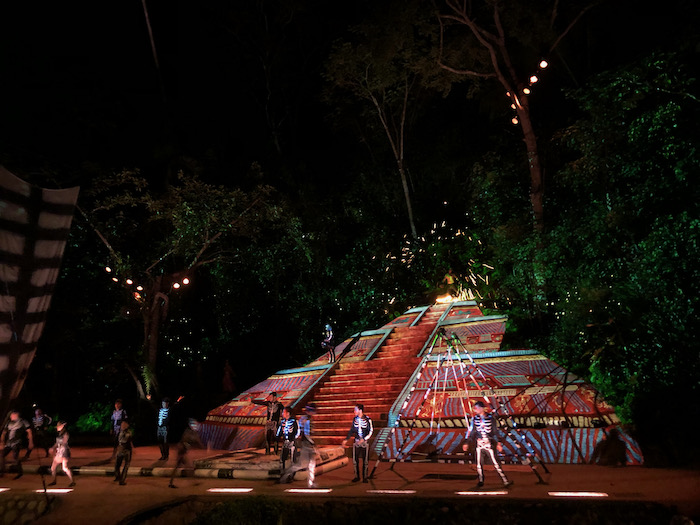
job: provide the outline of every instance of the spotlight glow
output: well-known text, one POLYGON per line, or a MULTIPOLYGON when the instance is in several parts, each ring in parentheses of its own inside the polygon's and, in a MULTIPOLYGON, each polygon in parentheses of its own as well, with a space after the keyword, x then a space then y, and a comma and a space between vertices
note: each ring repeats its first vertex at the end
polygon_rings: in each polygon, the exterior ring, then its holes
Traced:
POLYGON ((475 496, 499 496, 508 495, 508 491, 460 491, 455 493, 456 495, 475 496))
POLYGON ((216 493, 248 493, 253 491, 253 488, 211 488, 206 490, 207 492, 216 493))
POLYGON ((322 489, 306 488, 307 489, 301 488, 297 488, 299 489, 286 489, 285 492, 294 493, 312 494, 317 493, 329 493, 333 490, 329 488, 322 489))
POLYGON ((548 492, 548 496, 559 497, 608 497, 608 494, 603 492, 597 492, 575 491, 561 491, 559 492, 548 492))
POLYGON ((377 494, 415 494, 417 490, 367 490, 366 493, 377 494))

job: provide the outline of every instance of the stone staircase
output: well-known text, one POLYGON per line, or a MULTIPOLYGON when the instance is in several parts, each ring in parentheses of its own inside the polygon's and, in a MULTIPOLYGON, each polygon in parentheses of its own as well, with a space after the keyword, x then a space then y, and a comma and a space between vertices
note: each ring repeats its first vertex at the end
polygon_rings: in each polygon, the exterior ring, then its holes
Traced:
POLYGON ((341 361, 334 371, 318 389, 312 400, 320 409, 315 417, 314 432, 316 442, 323 446, 340 444, 347 434, 353 417, 353 409, 356 403, 363 403, 366 413, 373 421, 376 435, 380 429, 387 426, 388 414, 394 402, 420 362, 419 353, 447 307, 446 305, 434 305, 426 311, 414 327, 395 327, 370 361, 341 361))

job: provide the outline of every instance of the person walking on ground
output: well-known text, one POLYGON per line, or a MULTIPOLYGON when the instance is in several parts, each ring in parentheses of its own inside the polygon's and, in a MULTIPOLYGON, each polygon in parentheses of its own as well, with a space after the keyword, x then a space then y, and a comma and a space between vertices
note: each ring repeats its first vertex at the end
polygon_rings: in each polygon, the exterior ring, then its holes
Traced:
POLYGON ((315 404, 311 403, 304 408, 305 415, 300 418, 298 425, 301 436, 299 440, 300 450, 298 462, 292 462, 289 467, 282 471, 280 479, 280 483, 291 483, 297 471, 307 469, 308 474, 307 479, 307 484, 309 488, 315 488, 315 463, 316 452, 315 443, 313 439, 313 417, 317 412, 317 408, 315 404))
POLYGON ((266 406, 267 411, 266 416, 265 434, 266 442, 266 455, 270 454, 271 448, 274 444, 274 449, 276 456, 279 452, 279 444, 277 438, 277 433, 280 417, 283 407, 283 406, 277 399, 277 392, 270 392, 267 397, 266 400, 262 401, 251 399, 252 403, 259 405, 266 406))
POLYGON ((463 451, 470 447, 475 453, 475 461, 477 469, 478 487, 484 486, 484 476, 483 467, 484 457, 488 455, 495 469, 501 478, 504 486, 508 488, 513 482, 508 480, 496 455, 494 449, 502 452, 502 445, 497 439, 497 423, 492 414, 485 411, 485 406, 483 402, 477 401, 474 405, 475 414, 468 429, 466 437, 467 441, 463 446, 463 451))
POLYGON ((133 444, 133 432, 130 428, 128 420, 122 420, 117 438, 116 457, 114 470, 115 474, 114 481, 118 481, 120 485, 126 485, 126 480, 132 456, 133 444))
POLYGON ((194 419, 189 419, 188 426, 184 431, 182 436, 177 446, 177 460, 172 472, 169 484, 169 488, 177 488, 174 484, 174 478, 178 468, 182 465, 187 465, 187 458, 189 450, 194 447, 204 448, 198 433, 199 427, 199 423, 194 419))
POLYGON ((71 456, 69 444, 68 445, 69 435, 66 429, 66 423, 60 420, 57 424, 57 433, 55 445, 51 448, 54 450, 54 456, 51 467, 52 481, 47 485, 51 486, 56 485, 57 469, 58 465, 61 464, 63 472, 66 474, 70 481, 69 487, 75 486, 75 482, 71 470, 68 465, 69 460, 71 456))
MULTIPOLYGON (((51 446, 48 428, 52 425, 53 421, 52 418, 45 414, 41 408, 35 407, 34 416, 31 422, 35 448, 40 448, 45 450, 45 457, 49 457, 49 449, 51 446)), ((28 448, 24 458, 25 460, 29 459, 32 449, 33 448, 28 448)))
POLYGON ((111 416, 111 426, 110 433, 113 437, 113 447, 112 458, 114 458, 118 447, 118 437, 121 430, 121 423, 128 419, 126 411, 123 407, 122 399, 117 399, 114 406, 115 408, 111 416))
POLYGON ((17 473, 14 479, 19 479, 23 474, 22 463, 20 457, 20 450, 22 447, 25 435, 27 438, 29 451, 34 447, 32 430, 30 424, 25 420, 20 417, 20 412, 16 410, 12 410, 9 415, 9 419, 5 424, 0 435, 0 478, 4 475, 5 470, 6 456, 12 454, 13 459, 16 466, 17 473))
POLYGON ((353 449, 353 460, 355 472, 355 477, 351 482, 358 482, 361 478, 363 483, 368 483, 369 455, 369 442, 373 433, 373 424, 371 419, 364 414, 364 408, 363 404, 359 403, 354 406, 354 417, 349 431, 346 438, 342 441, 342 446, 346 448, 349 439, 354 438, 353 449), (360 475, 360 459, 363 462, 362 477, 360 475))

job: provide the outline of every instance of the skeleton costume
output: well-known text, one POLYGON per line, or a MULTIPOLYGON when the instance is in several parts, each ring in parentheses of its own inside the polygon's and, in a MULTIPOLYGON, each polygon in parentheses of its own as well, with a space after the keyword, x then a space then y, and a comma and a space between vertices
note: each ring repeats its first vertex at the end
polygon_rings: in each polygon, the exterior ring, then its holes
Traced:
POLYGON ((475 461, 477 469, 478 485, 483 487, 484 479, 483 464, 484 456, 488 455, 493 463, 495 469, 501 478, 504 485, 508 487, 511 483, 506 476, 496 455, 495 449, 497 448, 498 442, 496 438, 497 432, 497 423, 492 414, 482 413, 473 416, 467 435, 467 439, 470 444, 470 448, 475 451, 475 461))
MULTIPOLYGON (((41 409, 37 409, 31 423, 34 435, 34 440, 35 448, 42 448, 45 452, 45 457, 49 457, 49 449, 51 445, 50 441, 50 437, 48 433, 48 427, 52 425, 53 421, 51 417, 45 415, 41 409)), ((28 449, 24 459, 28 459, 32 449, 28 449)))
POLYGON ((285 463, 288 458, 291 464, 294 460, 294 456, 296 448, 295 441, 300 436, 301 430, 296 419, 293 417, 286 419, 282 419, 277 430, 277 437, 283 437, 283 449, 280 457, 281 467, 281 471, 285 471, 285 463))
POLYGON ((271 401, 263 400, 265 401, 252 400, 253 404, 266 406, 267 410, 265 427, 266 447, 266 454, 269 455, 271 450, 271 446, 274 445, 275 454, 279 454, 279 444, 276 437, 283 406, 276 398, 276 393, 271 393, 274 399, 271 401))
POLYGON ((305 407, 306 414, 299 419, 299 429, 301 434, 299 458, 298 461, 293 463, 281 473, 280 483, 291 483, 296 472, 300 470, 307 469, 308 474, 307 478, 307 482, 309 489, 315 487, 315 477, 316 455, 315 443, 312 436, 313 428, 313 424, 312 419, 317 410, 315 404, 311 403, 305 407))
MULTIPOLYGON (((161 401, 161 406, 158 410, 157 421, 157 440, 161 454, 160 460, 167 460, 169 457, 169 450, 168 435, 170 424, 171 408, 170 403, 170 399, 166 397, 161 401)), ((175 404, 176 406, 182 398, 179 398, 175 404)))
POLYGON ((363 414, 362 416, 358 415, 354 418, 346 439, 355 438, 353 446, 353 459, 355 471, 355 477, 352 482, 356 482, 361 479, 359 463, 361 458, 363 463, 362 476, 363 482, 368 482, 369 457, 368 453, 369 441, 373 433, 373 424, 371 418, 363 414))

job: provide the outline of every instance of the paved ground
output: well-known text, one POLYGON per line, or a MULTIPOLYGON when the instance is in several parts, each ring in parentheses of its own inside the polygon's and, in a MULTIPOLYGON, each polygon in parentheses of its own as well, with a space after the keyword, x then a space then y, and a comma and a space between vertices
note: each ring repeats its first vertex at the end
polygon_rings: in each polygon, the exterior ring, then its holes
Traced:
MULTIPOLYGON (((475 471, 471 465, 436 463, 398 463, 391 470, 391 464, 381 463, 373 480, 366 484, 349 482, 354 475, 350 465, 326 473, 318 477, 318 486, 333 491, 319 494, 299 494, 287 492, 289 488, 305 488, 305 483, 300 481, 287 485, 276 484, 269 480, 220 479, 190 477, 176 478, 177 489, 168 488, 168 477, 130 477, 126 486, 120 486, 112 481, 110 455, 112 449, 74 447, 71 465, 76 466, 91 466, 93 473, 76 475, 76 486, 72 492, 48 496, 58 498, 58 503, 51 512, 39 520, 38 524, 65 523, 87 523, 116 524, 144 510, 166 505, 188 497, 246 498, 251 494, 290 498, 382 498, 405 497, 400 494, 387 494, 374 491, 416 491, 410 497, 427 498, 472 498, 476 501, 497 498, 527 502, 550 500, 561 497, 580 498, 580 495, 554 496, 550 492, 591 492, 604 493, 603 499, 639 502, 655 502, 676 507, 678 513, 700 523, 700 472, 692 470, 654 469, 639 467, 613 468, 585 465, 549 465, 550 474, 545 476, 548 484, 538 484, 536 478, 528 468, 520 466, 506 466, 506 471, 514 483, 503 495, 490 495, 491 491, 503 491, 495 472, 487 470, 486 485, 480 494, 463 495, 456 492, 475 490, 475 471), (243 488, 253 490, 247 493, 213 494, 208 489, 243 488)), ((0 494, 0 498, 42 489, 42 477, 36 473, 40 464, 47 465, 50 460, 33 458, 25 463, 27 474, 15 481, 11 473, 0 479, 0 488, 11 489, 0 494)), ((153 461, 160 453, 155 446, 136 448, 132 467, 162 467, 164 462, 153 461)), ((198 450, 191 453, 193 460, 211 456, 212 452, 198 450)), ((60 476, 57 488, 67 488, 68 479, 60 476)), ((165 466, 173 466, 175 454, 165 466)))

